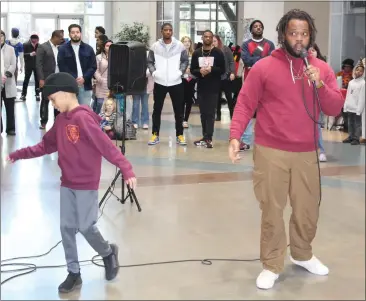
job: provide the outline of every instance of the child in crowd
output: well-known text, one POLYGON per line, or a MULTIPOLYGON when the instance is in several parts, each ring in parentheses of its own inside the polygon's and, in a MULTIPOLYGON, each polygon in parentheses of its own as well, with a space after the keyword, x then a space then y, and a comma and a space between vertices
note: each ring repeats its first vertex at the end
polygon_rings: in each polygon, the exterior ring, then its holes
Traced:
POLYGON ((360 61, 353 71, 353 80, 349 81, 346 98, 344 106, 344 112, 348 112, 348 129, 349 137, 344 140, 343 139, 343 143, 351 143, 351 145, 359 145, 361 136, 362 125, 362 121, 361 116, 365 108, 365 79, 364 66, 362 61, 360 61))
POLYGON ((67 293, 82 285, 75 233, 80 232, 92 247, 103 259, 105 270, 105 278, 110 281, 116 277, 119 269, 118 254, 118 247, 114 244, 110 244, 103 238, 96 225, 98 212, 98 191, 100 179, 102 157, 106 158, 111 163, 119 167, 127 184, 134 190, 137 183, 130 163, 104 133, 99 128, 100 117, 93 112, 87 105, 79 105, 77 95, 79 89, 76 81, 69 73, 56 73, 49 76, 46 80, 43 89, 44 96, 50 99, 54 107, 60 111, 53 126, 43 137, 41 142, 34 146, 21 149, 10 154, 6 160, 13 162, 22 159, 28 159, 58 152, 58 161, 62 172, 60 194, 60 226, 63 246, 67 263, 68 277, 58 288, 60 293, 67 293))
POLYGON ((117 117, 116 108, 116 103, 114 99, 110 98, 109 98, 104 101, 102 108, 102 112, 98 115, 102 118, 101 125, 102 130, 111 138, 109 139, 113 139, 115 135, 113 130, 114 128, 114 123, 117 117))

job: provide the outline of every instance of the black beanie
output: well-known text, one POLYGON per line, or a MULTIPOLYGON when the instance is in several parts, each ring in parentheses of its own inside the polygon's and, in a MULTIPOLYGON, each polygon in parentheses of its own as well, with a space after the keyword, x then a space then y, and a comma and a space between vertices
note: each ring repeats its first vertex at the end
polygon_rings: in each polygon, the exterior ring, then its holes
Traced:
POLYGON ((250 32, 252 32, 252 27, 253 27, 255 23, 260 23, 261 24, 263 29, 264 29, 264 25, 263 25, 262 21, 258 20, 254 20, 250 25, 249 30, 250 28, 250 32))
POLYGON ((75 78, 68 73, 60 72, 58 73, 52 74, 46 78, 42 93, 45 98, 55 93, 60 91, 65 92, 73 93, 77 95, 79 91, 79 88, 75 78))

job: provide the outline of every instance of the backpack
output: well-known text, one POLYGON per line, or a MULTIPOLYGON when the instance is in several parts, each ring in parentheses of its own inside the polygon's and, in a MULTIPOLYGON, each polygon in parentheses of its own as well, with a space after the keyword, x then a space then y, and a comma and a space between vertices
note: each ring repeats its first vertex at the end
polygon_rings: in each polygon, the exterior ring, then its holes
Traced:
MULTIPOLYGON (((117 113, 117 117, 114 126, 114 131, 116 140, 122 140, 123 134, 123 114, 121 113, 117 113)), ((137 132, 131 120, 127 120, 126 123, 126 130, 125 135, 126 133, 125 140, 136 140, 137 138, 136 136, 137 132)))

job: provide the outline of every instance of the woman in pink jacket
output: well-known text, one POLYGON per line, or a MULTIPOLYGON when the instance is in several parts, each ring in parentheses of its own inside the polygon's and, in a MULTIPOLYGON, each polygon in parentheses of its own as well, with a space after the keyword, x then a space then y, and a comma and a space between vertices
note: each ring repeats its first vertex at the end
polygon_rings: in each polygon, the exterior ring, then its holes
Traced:
POLYGON ((96 113, 99 114, 101 110, 104 100, 109 96, 109 91, 107 83, 108 73, 108 57, 110 45, 113 43, 110 39, 103 44, 103 49, 101 53, 96 56, 97 65, 97 69, 94 76, 95 76, 96 85, 95 87, 96 103, 97 101, 96 108, 96 113))

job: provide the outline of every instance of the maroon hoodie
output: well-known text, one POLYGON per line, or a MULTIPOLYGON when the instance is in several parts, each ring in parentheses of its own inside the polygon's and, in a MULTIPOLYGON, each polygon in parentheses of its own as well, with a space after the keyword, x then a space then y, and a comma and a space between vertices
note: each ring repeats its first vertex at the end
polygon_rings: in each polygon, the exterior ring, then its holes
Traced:
POLYGON ((69 112, 62 113, 58 115, 53 126, 43 137, 41 142, 35 146, 24 148, 10 154, 9 157, 14 160, 35 158, 58 151, 58 163, 62 171, 61 180, 61 186, 78 190, 98 190, 100 181, 102 157, 106 158, 110 162, 120 169, 125 180, 135 176, 132 170, 132 166, 110 139, 101 129, 99 125, 101 118, 96 114, 87 105, 81 105, 69 112))
MULTIPOLYGON (((239 94, 230 129, 230 137, 239 140, 257 108, 255 131, 255 143, 267 147, 292 152, 306 152, 315 150, 314 135, 314 123, 307 113, 305 108, 302 94, 304 94, 309 112, 313 116, 313 87, 304 74, 305 80, 294 80, 298 72, 302 73, 304 65, 302 59, 291 57, 282 49, 277 49, 269 56, 258 61, 252 68, 239 94)), ((309 56, 308 60, 310 64, 320 69, 320 77, 324 84, 318 91, 322 110, 326 115, 335 116, 340 113, 344 103, 342 95, 338 87, 334 72, 326 62, 309 56)), ((319 120, 319 110, 316 104, 315 120, 319 120)), ((318 135, 316 130, 316 140, 318 135)))

